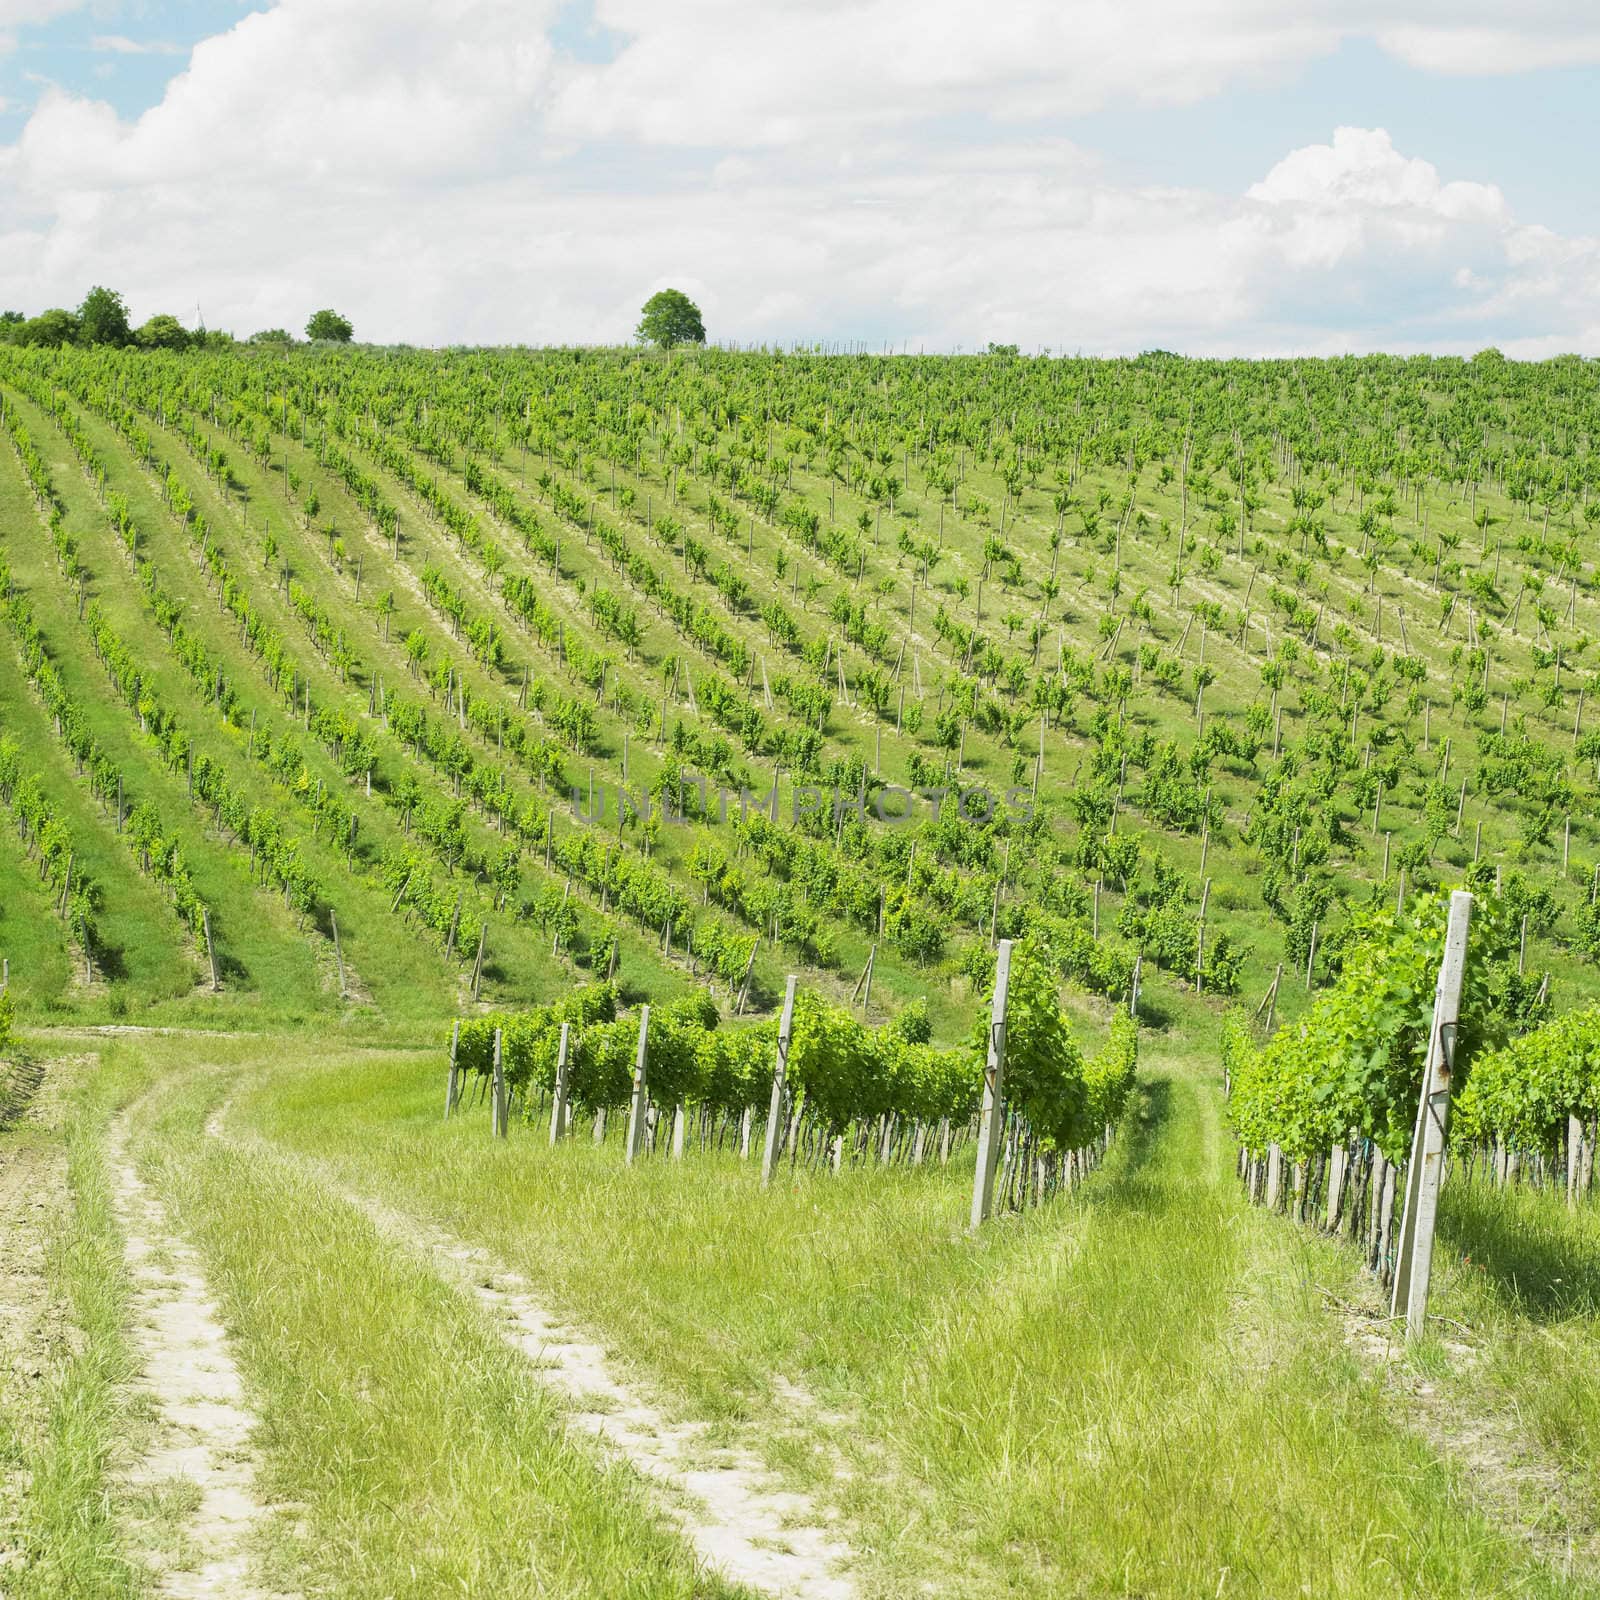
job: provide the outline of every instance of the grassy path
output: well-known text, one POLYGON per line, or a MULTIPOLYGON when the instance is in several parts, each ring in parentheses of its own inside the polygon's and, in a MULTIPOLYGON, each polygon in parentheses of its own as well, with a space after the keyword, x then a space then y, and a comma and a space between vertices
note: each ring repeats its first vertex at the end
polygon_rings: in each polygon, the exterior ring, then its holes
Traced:
POLYGON ((731 1600, 744 1592, 705 1575, 688 1546, 659 1524, 636 1480, 565 1437, 559 1408, 521 1354, 510 1349, 478 1308, 294 1159, 267 1149, 226 1145, 203 1131, 242 1063, 261 1064, 258 1041, 144 1040, 136 1048, 162 1059, 170 1075, 163 1095, 152 1098, 129 1140, 140 1173, 202 1265, 252 1408, 259 1417, 257 1489, 266 1511, 253 1547, 253 1581, 276 1591, 310 1595, 425 1597, 456 1593, 731 1600))
POLYGON ((331 1164, 344 1182, 457 1233, 506 1262, 565 1318, 600 1334, 613 1360, 672 1395, 682 1416, 724 1416, 730 1432, 769 1439, 768 1460, 841 1509, 864 1561, 863 1593, 1082 1595, 1583 1593, 1474 1502, 1461 1469, 1404 1422, 1310 1285, 1342 1282, 1352 1269, 1338 1249, 1246 1206, 1232 1184, 1217 1092, 1188 1059, 1151 1052, 1139 1110, 1104 1173, 1076 1197, 969 1242, 959 1228, 966 1174, 856 1173, 843 1183, 805 1174, 763 1195, 737 1158, 706 1153, 623 1173, 617 1148, 578 1140, 552 1153, 533 1129, 495 1147, 479 1114, 440 1125, 436 1059, 371 1055, 258 1081, 233 1110, 238 1124, 331 1164))
POLYGON ((577 1432, 569 1385, 615 1391, 576 1400, 591 1429, 666 1459, 680 1485, 706 1495, 750 1488, 779 1511, 764 1537, 803 1552, 812 1531, 855 1557, 842 1576, 864 1600, 922 1595, 1055 1597, 1597 1595, 1593 1548, 1558 1524, 1580 1502, 1535 1472, 1511 1495, 1485 1492, 1484 1461, 1462 1447, 1478 1388, 1526 1411, 1527 1450, 1580 1472, 1593 1457, 1594 1263, 1537 1208, 1487 1230, 1462 1191, 1446 1233, 1492 1254, 1488 1272, 1448 1260, 1441 1306, 1474 1326, 1472 1364, 1375 1366, 1314 1286, 1361 1296, 1349 1254, 1245 1203, 1231 1177, 1231 1145, 1205 1061, 1150 1040, 1138 1100, 1104 1170, 1072 1196, 971 1239, 961 1227, 970 1170, 796 1172, 765 1193, 737 1156, 704 1151, 623 1170, 618 1143, 575 1139, 552 1151, 537 1127, 491 1142, 482 1107, 442 1124, 436 1054, 242 1036, 132 1034, 94 1039, 99 1064, 79 1082, 56 1274, 66 1313, 89 1334, 45 1396, 11 1415, 24 1499, 7 1517, 24 1558, 18 1594, 46 1594, 70 1572, 84 1594, 138 1594, 160 1538, 160 1570, 181 1578, 188 1501, 152 1494, 137 1465, 163 1438, 134 1381, 143 1345, 124 1336, 139 1290, 120 1267, 129 1230, 104 1132, 113 1111, 153 1084, 124 1121, 127 1158, 209 1296, 250 1412, 257 1516, 236 1547, 253 1588, 291 1594, 714 1597, 783 1593, 779 1562, 737 1589, 709 1573, 706 1546, 657 1503, 647 1463, 618 1464, 577 1432), (1537 1250, 1566 1263, 1568 1300, 1538 1274, 1537 1250), (1519 1304, 1504 1289, 1514 1260, 1526 1275, 1519 1304))

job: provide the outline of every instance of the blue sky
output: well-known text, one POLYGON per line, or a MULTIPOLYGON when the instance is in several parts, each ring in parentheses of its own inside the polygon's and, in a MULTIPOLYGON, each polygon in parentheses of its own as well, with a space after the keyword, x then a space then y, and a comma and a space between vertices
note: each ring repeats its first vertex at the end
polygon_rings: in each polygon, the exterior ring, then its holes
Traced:
POLYGON ((202 38, 230 27, 246 7, 193 0, 186 3, 124 5, 114 4, 82 8, 33 24, 14 28, 14 49, 0 58, 0 99, 6 107, 0 115, 0 139, 14 138, 46 85, 56 83, 78 94, 106 100, 123 116, 132 117, 160 102, 168 81, 185 67, 190 47, 202 38))
POLYGON ((1600 70, 1590 66, 1556 67, 1495 78, 1438 75, 1392 59, 1369 41, 1354 41, 1273 83, 1245 87, 1190 107, 1097 111, 1077 120, 1072 135, 1104 153, 1130 181, 1244 189, 1283 152, 1325 139, 1339 125, 1386 128, 1398 148, 1423 156, 1449 174, 1498 184, 1518 215, 1567 233, 1600 233, 1600 186, 1586 177, 1587 153, 1600 147, 1600 70))
POLYGON ((665 281, 702 297, 715 335, 734 341, 847 340, 946 347, 1004 336, 1032 346, 1117 350, 1157 343, 1204 351, 1502 346, 1529 355, 1600 348, 1600 193, 1585 171, 1600 130, 1600 35, 1581 4, 1532 0, 1514 16, 1476 1, 1400 0, 1369 16, 1338 0, 1128 0, 1114 8, 1020 0, 982 16, 953 0, 874 0, 836 11, 781 0, 291 0, 267 5, 0 0, 0 303, 73 303, 90 280, 119 282, 140 313, 204 303, 211 322, 300 321, 314 305, 336 299, 371 336, 424 342, 625 338, 638 301, 665 281))

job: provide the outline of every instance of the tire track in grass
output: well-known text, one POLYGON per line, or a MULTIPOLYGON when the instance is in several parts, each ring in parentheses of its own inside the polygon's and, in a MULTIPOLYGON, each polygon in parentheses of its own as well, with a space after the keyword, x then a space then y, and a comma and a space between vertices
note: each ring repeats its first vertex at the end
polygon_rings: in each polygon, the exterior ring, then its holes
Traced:
POLYGON ((126 1111, 111 1126, 108 1150, 115 1208, 124 1234, 126 1259, 133 1286, 134 1336, 144 1362, 137 1387, 153 1403, 158 1423, 155 1444, 128 1476, 131 1487, 156 1495, 182 1485, 193 1500, 182 1522, 183 1545, 199 1557, 191 1567, 166 1552, 155 1561, 158 1591, 172 1600, 267 1600, 268 1592, 252 1585, 249 1541, 265 1513, 255 1491, 255 1460, 251 1439, 259 1421, 250 1407, 196 1253, 172 1231, 161 1202, 139 1176, 128 1152, 129 1119, 126 1111))
MULTIPOLYGON (((251 1137, 236 1142, 259 1144, 278 1160, 294 1162, 370 1220, 384 1236, 425 1257, 434 1271, 470 1295, 491 1318, 503 1338, 537 1367, 543 1379, 568 1402, 570 1427, 594 1437, 605 1451, 624 1460, 659 1491, 657 1501, 706 1563, 727 1578, 782 1600, 856 1600, 857 1586, 846 1570, 853 1554, 805 1495, 772 1488, 768 1472, 750 1451, 711 1445, 708 1422, 670 1422, 661 1409, 615 1375, 603 1348, 551 1314, 538 1300, 528 1280, 448 1231, 342 1186, 310 1158, 289 1155, 251 1137)), ((226 1139, 226 1101, 204 1124, 208 1136, 226 1139)))

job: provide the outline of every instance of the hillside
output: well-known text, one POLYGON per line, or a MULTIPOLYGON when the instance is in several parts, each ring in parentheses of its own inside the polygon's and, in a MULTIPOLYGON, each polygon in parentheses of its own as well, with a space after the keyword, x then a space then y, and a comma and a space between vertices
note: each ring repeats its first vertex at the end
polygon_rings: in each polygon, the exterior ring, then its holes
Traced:
POLYGON ((59 913, 7 918, 16 994, 35 1014, 413 1023, 469 1005, 481 932, 480 1007, 524 1005, 614 963, 628 992, 667 996, 706 976, 726 1002, 749 976, 750 1008, 770 1007, 786 973, 848 1001, 876 945, 868 1006, 876 1017, 926 993, 939 1036, 965 1034, 967 997, 996 937, 1047 930, 1069 985, 1125 999, 1139 957, 1147 1016, 1174 1015, 1180 991, 1260 998, 1282 962, 1281 1016, 1337 966, 1349 906, 1460 880, 1495 889, 1561 1004, 1592 990, 1600 725, 1584 729, 1600 603, 1593 560, 1596 381, 1588 364, 1399 359, 1243 363, 578 351, 446 352, 0 353, 0 491, 10 589, 0 720, 66 842, 41 893, 36 826, 7 767, 6 899, 59 913))
POLYGON ((1116 362, 713 351, 396 351, 254 347, 172 353, 0 349, 0 1196, 0 1585, 20 1598, 486 1594, 646 1600, 912 1600, 918 1596, 1595 1596, 1600 1569, 1600 1275, 1592 1178, 1600 1088, 1600 861, 1594 368, 1577 361, 1116 362), (1449 938, 1442 887, 1473 887, 1462 1004, 1467 1051, 1419 1336, 1405 1342, 1384 1290, 1404 1251, 1414 1115, 1449 938))

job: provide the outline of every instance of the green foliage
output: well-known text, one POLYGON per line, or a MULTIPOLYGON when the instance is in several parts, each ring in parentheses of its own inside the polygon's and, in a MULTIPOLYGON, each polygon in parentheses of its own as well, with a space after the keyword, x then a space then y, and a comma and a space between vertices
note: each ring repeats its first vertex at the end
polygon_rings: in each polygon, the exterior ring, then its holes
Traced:
POLYGON ((313 313, 306 326, 306 337, 313 342, 349 343, 353 337, 353 325, 350 320, 331 309, 322 309, 313 313))
POLYGON ((7 341, 18 345, 39 348, 56 348, 77 343, 83 333, 78 317, 70 311, 53 307, 26 321, 8 326, 5 330, 7 341))
MULTIPOLYGON (((913 1005, 892 1022, 876 1030, 807 990, 797 993, 786 1081, 809 1115, 834 1130, 888 1113, 927 1121, 967 1121, 979 1108, 988 1030, 980 1026, 967 1049, 941 1050, 929 1044, 926 1009, 913 1005)), ((1122 1114, 1137 1060, 1137 1029, 1130 1019, 1119 1015, 1106 1048, 1087 1065, 1069 1033, 1049 957, 1025 941, 1014 946, 1008 1005, 1005 1098, 1047 1149, 1086 1146, 1122 1114)), ((560 1024, 571 1023, 569 1087, 575 1104, 587 1110, 621 1106, 630 1096, 640 1019, 616 1015, 614 990, 603 984, 572 990, 560 1001, 525 1012, 460 1019, 456 1061, 462 1070, 483 1075, 491 1070, 494 1031, 502 1028, 503 1067, 513 1088, 553 1088, 560 1024)), ((768 1104, 776 1055, 777 1021, 719 1024, 718 1011, 703 991, 651 1009, 648 1030, 648 1088, 657 1104, 690 1103, 732 1113, 768 1104)))
POLYGON ((124 346, 133 341, 127 310, 120 293, 97 285, 88 292, 77 313, 81 340, 86 344, 124 346))
POLYGON ((686 294, 674 288, 666 288, 655 293, 644 304, 636 334, 639 340, 665 349, 681 344, 705 344, 706 334, 700 310, 686 294))
MULTIPOLYGON (((1445 937, 1449 895, 1439 892, 1413 897, 1402 914, 1390 907, 1361 911, 1337 983, 1320 993, 1304 1018, 1283 1025, 1263 1049, 1254 1049, 1236 1015, 1226 1023, 1223 1038, 1224 1060, 1233 1079, 1229 1110, 1242 1145, 1256 1152, 1276 1142, 1289 1160, 1302 1160, 1356 1135, 1373 1140, 1390 1160, 1401 1161, 1409 1150, 1445 937)), ((1503 1040, 1509 1030, 1515 943, 1502 908, 1489 900, 1474 905, 1456 1049, 1457 1072, 1468 1071, 1476 1053, 1503 1040)))
POLYGON ((1600 1006, 1593 1005, 1564 1015, 1516 1039, 1503 1048, 1478 1057, 1457 1099, 1451 1133, 1453 1143, 1463 1146, 1499 1138, 1512 1148, 1553 1156, 1559 1141, 1567 1135, 1567 1118, 1573 1114, 1587 1121, 1600 1112, 1600 1006))
POLYGON ((189 348, 196 338, 186 329, 176 317, 168 314, 157 314, 149 319, 136 330, 131 340, 141 348, 177 351, 189 348))

